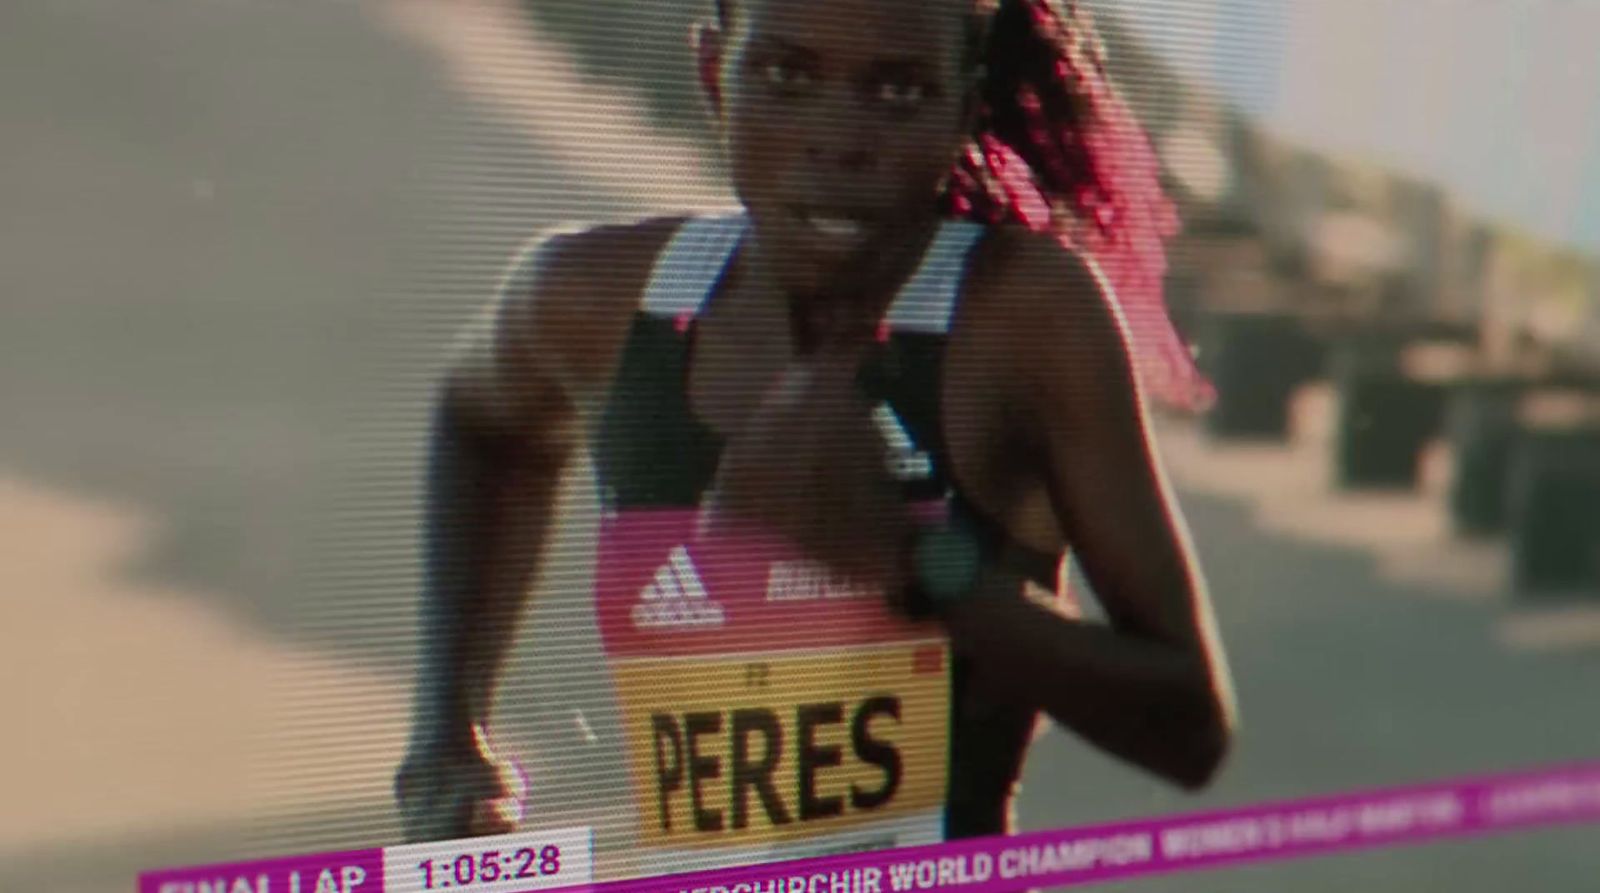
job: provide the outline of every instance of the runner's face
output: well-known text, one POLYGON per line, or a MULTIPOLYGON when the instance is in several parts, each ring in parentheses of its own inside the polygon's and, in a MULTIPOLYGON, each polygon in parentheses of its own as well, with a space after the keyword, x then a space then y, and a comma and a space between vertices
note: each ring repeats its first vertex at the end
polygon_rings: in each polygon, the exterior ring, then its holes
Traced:
POLYGON ((735 0, 726 33, 707 35, 701 49, 702 80, 718 116, 736 190, 751 216, 764 257, 783 260, 774 268, 785 286, 796 292, 822 291, 851 280, 857 285, 923 229, 915 224, 931 219, 938 193, 967 139, 971 79, 963 60, 972 0, 735 0))

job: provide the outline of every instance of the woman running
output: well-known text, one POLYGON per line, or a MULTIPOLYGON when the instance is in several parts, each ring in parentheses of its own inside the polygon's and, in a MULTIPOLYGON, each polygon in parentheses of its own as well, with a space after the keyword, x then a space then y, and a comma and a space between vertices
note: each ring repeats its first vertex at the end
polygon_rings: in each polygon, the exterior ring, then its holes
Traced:
POLYGON ((489 745, 492 696, 551 534, 558 479, 581 448, 594 458, 602 510, 592 602, 622 733, 631 808, 628 836, 596 865, 602 877, 1008 832, 1010 799, 1040 713, 1111 754, 1190 790, 1207 784, 1223 759, 1235 721, 1231 687, 1186 528, 1154 456, 1140 382, 1191 398, 1205 395, 1166 324, 1160 296, 1163 240, 1174 228, 1146 140, 1109 86, 1085 15, 1057 0, 725 0, 695 38, 698 70, 742 208, 725 215, 606 226, 544 238, 518 262, 485 332, 446 379, 437 409, 430 480, 423 655, 413 738, 396 786, 408 836, 417 840, 511 831, 520 823, 524 781, 489 745), (1085 623, 1059 591, 1069 545, 1110 622, 1085 623))

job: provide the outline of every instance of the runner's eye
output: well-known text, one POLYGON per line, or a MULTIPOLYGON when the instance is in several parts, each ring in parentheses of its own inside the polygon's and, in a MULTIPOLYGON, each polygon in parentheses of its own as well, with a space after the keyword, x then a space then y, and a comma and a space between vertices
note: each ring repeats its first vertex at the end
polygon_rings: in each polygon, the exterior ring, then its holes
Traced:
POLYGON ((875 99, 889 105, 908 107, 918 104, 926 97, 927 90, 920 84, 908 81, 886 80, 878 83, 873 91, 875 99))
POLYGON ((794 91, 804 89, 810 86, 814 80, 811 73, 800 67, 784 61, 773 61, 762 66, 761 73, 763 78, 770 86, 786 91, 794 91))

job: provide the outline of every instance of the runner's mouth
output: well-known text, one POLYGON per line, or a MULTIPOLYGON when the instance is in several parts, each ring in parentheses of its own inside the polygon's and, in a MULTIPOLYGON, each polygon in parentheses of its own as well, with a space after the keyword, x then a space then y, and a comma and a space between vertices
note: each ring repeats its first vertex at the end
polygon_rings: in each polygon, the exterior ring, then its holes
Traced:
POLYGON ((793 208, 792 212, 801 225, 806 229, 829 242, 842 245, 859 246, 865 242, 874 230, 872 218, 860 213, 827 209, 793 208))

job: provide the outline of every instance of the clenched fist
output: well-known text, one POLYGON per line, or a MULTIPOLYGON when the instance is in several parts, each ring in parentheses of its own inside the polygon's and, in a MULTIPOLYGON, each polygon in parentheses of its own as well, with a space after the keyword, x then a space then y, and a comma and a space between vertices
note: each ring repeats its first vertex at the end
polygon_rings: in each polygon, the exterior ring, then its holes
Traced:
POLYGON ((475 729, 470 744, 413 746, 396 776, 395 790, 407 842, 424 842, 474 836, 487 836, 514 832, 521 820, 527 788, 523 775, 513 762, 494 753, 481 727, 475 729))

